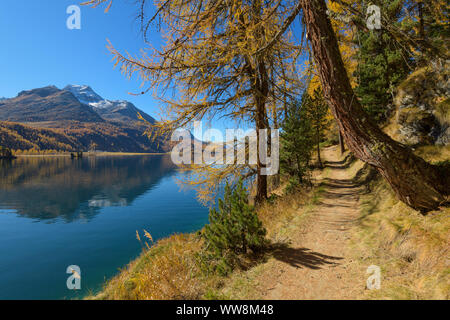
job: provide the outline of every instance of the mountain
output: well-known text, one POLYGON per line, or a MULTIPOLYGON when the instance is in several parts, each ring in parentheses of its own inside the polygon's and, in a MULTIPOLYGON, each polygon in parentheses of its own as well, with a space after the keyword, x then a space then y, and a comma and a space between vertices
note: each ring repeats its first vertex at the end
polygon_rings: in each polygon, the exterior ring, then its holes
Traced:
POLYGON ((138 118, 138 113, 151 124, 157 123, 155 119, 126 100, 110 100, 104 99, 88 86, 74 85, 68 85, 63 90, 53 86, 49 86, 20 92, 15 98, 0 100, 0 145, 17 150, 54 150, 63 151, 88 150, 92 149, 115 152, 165 152, 169 150, 169 145, 162 136, 151 142, 144 133, 148 129, 148 125, 138 118))
POLYGON ((85 122, 104 122, 103 118, 87 105, 80 102, 71 92, 59 89, 54 86, 48 86, 46 87, 20 92, 17 97, 0 101, 0 121, 29 122, 55 121, 70 120, 85 122))
POLYGON ((104 99, 100 96, 87 85, 79 86, 81 85, 69 85, 62 89, 70 92, 81 102, 87 104, 104 119, 110 121, 126 122, 133 121, 141 121, 138 116, 138 113, 147 121, 152 124, 156 122, 154 118, 144 112, 133 105, 132 103, 125 100, 110 100, 104 99))

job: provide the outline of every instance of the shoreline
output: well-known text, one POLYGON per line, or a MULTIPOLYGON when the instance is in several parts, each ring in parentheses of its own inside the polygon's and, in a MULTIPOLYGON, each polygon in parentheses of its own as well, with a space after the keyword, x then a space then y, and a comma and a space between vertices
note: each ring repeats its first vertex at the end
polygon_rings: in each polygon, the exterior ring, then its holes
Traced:
MULTIPOLYGON (((109 156, 137 156, 158 155, 166 155, 170 153, 166 152, 168 153, 138 153, 116 152, 105 152, 93 153, 85 152, 87 153, 83 153, 83 157, 88 157, 109 156)), ((70 153, 60 153, 56 154, 15 154, 16 158, 23 157, 71 157, 70 153)))

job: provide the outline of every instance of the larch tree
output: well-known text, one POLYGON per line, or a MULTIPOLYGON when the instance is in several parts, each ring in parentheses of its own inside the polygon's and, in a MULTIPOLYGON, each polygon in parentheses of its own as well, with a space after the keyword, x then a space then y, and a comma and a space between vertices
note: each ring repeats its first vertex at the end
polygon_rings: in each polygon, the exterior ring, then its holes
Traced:
POLYGON ((448 59, 448 51, 449 47, 448 38, 450 25, 449 17, 450 3, 445 0, 404 0, 404 14, 402 18, 402 22, 403 26, 402 33, 408 35, 409 43, 417 57, 419 64, 427 63, 431 60, 438 58, 448 59))
POLYGON ((298 0, 303 13, 303 20, 307 30, 307 34, 318 69, 325 97, 341 129, 346 143, 350 150, 360 159, 374 166, 390 184, 400 199, 411 207, 424 212, 434 209, 448 201, 448 195, 450 191, 448 179, 440 174, 438 168, 427 163, 421 158, 414 155, 410 149, 393 140, 378 127, 363 109, 352 88, 339 49, 338 43, 328 15, 325 0, 298 0))
POLYGON ((386 8, 382 9, 384 0, 376 0, 372 1, 364 0, 335 0, 329 2, 330 7, 333 8, 333 4, 338 6, 341 10, 340 18, 345 20, 348 25, 353 27, 360 32, 369 32, 370 30, 366 23, 368 18, 366 9, 368 5, 374 4, 380 7, 381 21, 381 31, 393 41, 394 41, 396 46, 406 52, 420 62, 421 60, 448 59, 448 50, 449 14, 450 4, 444 0, 399 0, 387 1, 386 8), (391 13, 395 13, 397 7, 402 10, 396 12, 397 18, 395 22, 391 13))
MULTIPOLYGON (((287 30, 296 15, 302 14, 302 19, 307 31, 306 35, 309 41, 325 97, 334 116, 337 121, 346 144, 355 156, 375 167, 388 182, 401 201, 421 212, 427 212, 449 202, 450 182, 445 174, 437 167, 429 164, 419 157, 413 154, 409 148, 393 140, 383 132, 364 110, 353 89, 342 58, 336 35, 331 22, 327 5, 325 0, 299 0, 292 10, 291 18, 287 19, 281 30, 287 30)), ((419 43, 400 30, 390 26, 385 26, 389 34, 413 49, 419 43)), ((358 18, 354 21, 361 24, 361 12, 355 9, 350 2, 341 0, 336 2, 358 18)), ((423 43, 422 49, 437 56, 442 57, 443 53, 430 43, 423 43)), ((268 47, 279 39, 275 37, 269 43, 268 47)), ((440 1, 432 0, 433 4, 440 1)))
MULTIPOLYGON (((331 15, 331 19, 333 26, 338 22, 339 30, 334 29, 340 43, 342 30, 351 30, 352 36, 350 40, 353 44, 353 59, 356 64, 356 68, 349 68, 346 63, 346 68, 354 89, 362 105, 372 118, 381 123, 386 121, 392 108, 393 97, 395 88, 407 75, 414 65, 410 48, 391 35, 391 31, 383 26, 388 26, 393 30, 404 30, 405 20, 405 0, 375 0, 371 1, 363 0, 341 0, 342 5, 334 2, 329 6, 340 8, 338 12, 331 15), (383 18, 383 24, 381 28, 371 30, 367 28, 365 12, 372 5, 377 5, 383 18), (346 8, 352 5, 353 12, 347 12, 346 8), (356 16, 353 11, 359 12, 356 16), (333 18, 337 15, 337 19, 333 18)), ((344 60, 345 64, 345 55, 343 55, 344 60)))
MULTIPOLYGON (((357 55, 358 49, 355 44, 355 40, 357 37, 357 31, 355 27, 352 23, 348 23, 351 21, 344 7, 351 4, 355 5, 355 0, 341 0, 345 5, 335 2, 328 2, 328 11, 331 22, 338 41, 340 52, 353 89, 358 85, 357 77, 353 76, 356 73, 358 65, 358 60, 357 55)), ((322 91, 320 80, 316 65, 311 60, 311 68, 313 71, 313 75, 307 90, 310 96, 313 96, 315 91, 318 90, 322 91)), ((328 129, 332 135, 337 128, 338 140, 341 154, 345 153, 345 148, 341 130, 336 122, 332 123, 331 120, 334 118, 329 109, 327 118, 331 124, 328 129)))
MULTIPOLYGON (((259 141, 259 129, 269 129, 278 127, 278 118, 288 99, 292 99, 299 93, 301 84, 296 73, 297 60, 301 51, 290 32, 284 32, 275 44, 266 49, 265 46, 278 32, 283 22, 289 15, 290 3, 284 4, 276 0, 249 0, 213 1, 191 0, 184 1, 160 0, 155 2, 157 15, 147 18, 142 8, 140 15, 143 25, 144 32, 155 18, 159 19, 165 44, 161 49, 153 48, 150 44, 140 58, 122 54, 110 44, 109 48, 123 73, 130 77, 137 72, 147 89, 157 89, 159 97, 165 97, 167 92, 176 92, 175 98, 163 100, 165 108, 166 119, 160 123, 162 131, 171 132, 178 128, 185 128, 197 120, 219 117, 246 123, 255 130, 259 141)), ((207 184, 203 191, 205 197, 222 180, 233 174, 237 176, 247 176, 256 175, 256 203, 267 198, 267 176, 261 173, 265 165, 261 160, 258 152, 257 165, 251 168, 244 166, 236 166, 199 165, 195 168, 204 173, 197 173, 195 184, 207 184)), ((85 3, 95 6, 108 1, 102 0, 92 0, 85 3)))
MULTIPOLYGON (((181 97, 178 102, 169 102, 176 115, 176 119, 169 122, 176 126, 181 126, 194 119, 213 113, 223 112, 232 117, 251 117, 257 128, 268 128, 267 107, 270 98, 280 94, 274 81, 270 81, 270 76, 279 73, 270 71, 269 65, 283 66, 277 60, 276 50, 288 44, 286 36, 290 34, 287 30, 297 16, 301 16, 322 85, 324 96, 339 126, 347 146, 357 157, 375 167, 389 183, 401 201, 422 212, 432 210, 449 201, 450 182, 438 169, 413 154, 409 148, 393 140, 383 132, 364 110, 351 85, 331 22, 326 0, 268 1, 213 1, 203 2, 199 0, 183 2, 165 0, 157 3, 157 12, 164 23, 168 25, 167 46, 154 56, 136 60, 131 57, 125 57, 112 49, 117 61, 128 75, 138 71, 143 80, 155 84, 177 84, 181 97)), ((417 45, 417 40, 390 26, 385 26, 391 35, 402 39, 410 46, 417 45)), ((263 178, 258 180, 258 194, 261 199, 265 196, 266 184, 263 178)), ((421 42, 423 49, 443 56, 432 44, 421 42)), ((346 7, 352 14, 356 11, 351 4, 346 7)), ((90 3, 97 4, 107 0, 91 0, 90 3)), ((345 6, 349 1, 335 1, 345 6)), ((295 45, 289 43, 289 52, 295 45)))

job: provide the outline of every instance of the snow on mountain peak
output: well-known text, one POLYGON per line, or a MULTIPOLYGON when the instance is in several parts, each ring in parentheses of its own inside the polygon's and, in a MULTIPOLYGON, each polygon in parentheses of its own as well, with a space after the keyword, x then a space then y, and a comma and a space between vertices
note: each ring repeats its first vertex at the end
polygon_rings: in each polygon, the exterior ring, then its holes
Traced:
POLYGON ((96 102, 92 102, 88 104, 95 109, 107 109, 113 107, 114 105, 111 101, 107 100, 103 100, 96 102))
POLYGON ((134 106, 131 102, 124 100, 110 100, 104 99, 100 96, 88 85, 67 85, 63 90, 71 92, 80 102, 89 106, 103 118, 106 120, 122 121, 139 120, 138 113, 140 113, 147 121, 151 123, 155 122, 155 119, 145 113, 134 106))
POLYGON ((104 99, 95 92, 90 86, 86 85, 68 85, 63 89, 72 93, 81 103, 88 104, 93 103, 97 103, 104 100, 104 99))
POLYGON ((124 109, 128 107, 129 102, 124 100, 112 100, 104 99, 95 92, 90 86, 86 85, 68 85, 63 89, 71 92, 80 102, 88 105, 95 109, 108 109, 112 108, 119 109, 124 109))

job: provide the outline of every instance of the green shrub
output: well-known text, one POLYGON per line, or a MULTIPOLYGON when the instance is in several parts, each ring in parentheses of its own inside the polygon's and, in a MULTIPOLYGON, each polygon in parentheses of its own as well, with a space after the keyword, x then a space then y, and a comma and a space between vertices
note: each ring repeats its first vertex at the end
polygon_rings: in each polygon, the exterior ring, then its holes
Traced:
POLYGON ((248 204, 248 195, 241 178, 233 191, 227 182, 225 189, 224 199, 219 199, 218 211, 216 208, 210 210, 209 219, 209 224, 205 226, 202 236, 204 239, 204 250, 200 257, 201 262, 203 269, 217 272, 222 275, 229 273, 239 262, 240 257, 249 255, 251 253, 259 253, 266 243, 265 237, 266 232, 254 209, 254 207, 248 204))
POLYGON ((284 121, 281 136, 280 164, 281 174, 291 177, 290 184, 293 188, 298 185, 304 183, 308 173, 312 152, 314 145, 313 133, 311 121, 308 115, 306 105, 311 102, 308 95, 304 94, 301 102, 297 101, 291 104, 289 107, 286 118, 284 121))

